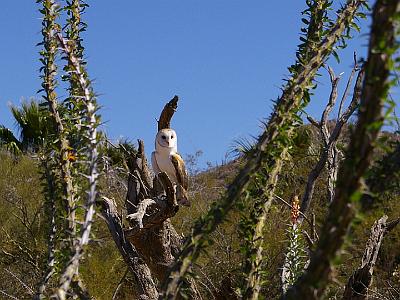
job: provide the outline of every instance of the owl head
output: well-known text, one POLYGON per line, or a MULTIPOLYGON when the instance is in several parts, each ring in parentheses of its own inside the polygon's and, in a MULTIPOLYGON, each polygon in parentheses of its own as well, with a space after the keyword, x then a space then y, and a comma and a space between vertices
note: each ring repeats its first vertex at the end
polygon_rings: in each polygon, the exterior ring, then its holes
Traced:
POLYGON ((162 129, 157 133, 155 142, 155 146, 156 150, 171 150, 177 152, 177 137, 176 132, 172 129, 162 129))

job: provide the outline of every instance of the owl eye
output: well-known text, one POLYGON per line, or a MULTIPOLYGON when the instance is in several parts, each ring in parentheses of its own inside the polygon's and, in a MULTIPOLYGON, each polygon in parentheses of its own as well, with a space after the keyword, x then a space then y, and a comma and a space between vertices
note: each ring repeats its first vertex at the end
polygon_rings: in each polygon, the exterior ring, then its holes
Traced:
POLYGON ((162 139, 166 139, 166 136, 162 136, 162 139))
POLYGON ((175 137, 172 135, 171 138, 172 139, 175 137))

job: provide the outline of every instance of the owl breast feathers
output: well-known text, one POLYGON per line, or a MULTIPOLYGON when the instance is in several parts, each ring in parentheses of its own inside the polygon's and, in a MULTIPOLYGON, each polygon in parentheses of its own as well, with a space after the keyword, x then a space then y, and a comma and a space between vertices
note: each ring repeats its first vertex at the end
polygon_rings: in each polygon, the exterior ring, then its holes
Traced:
POLYGON ((175 185, 177 192, 179 191, 182 196, 178 200, 179 203, 185 205, 190 205, 187 196, 188 182, 188 178, 184 162, 181 156, 177 152, 177 137, 175 131, 172 129, 162 129, 157 134, 155 141, 155 150, 152 154, 152 165, 154 172, 156 175, 161 172, 165 172, 168 176, 173 184, 175 185))

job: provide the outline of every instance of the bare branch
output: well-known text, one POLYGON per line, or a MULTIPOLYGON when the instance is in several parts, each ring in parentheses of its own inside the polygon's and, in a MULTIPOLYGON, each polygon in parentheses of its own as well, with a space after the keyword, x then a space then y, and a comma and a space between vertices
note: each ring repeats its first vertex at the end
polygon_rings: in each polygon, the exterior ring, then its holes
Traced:
POLYGON ((152 199, 143 199, 139 204, 136 209, 136 212, 128 215, 125 217, 131 222, 136 221, 140 230, 141 229, 143 228, 143 218, 146 213, 147 208, 151 205, 155 204, 155 201, 152 199))
POLYGON ((142 140, 138 140, 138 146, 139 144, 138 150, 137 157, 136 161, 138 169, 144 181, 143 182, 148 190, 152 190, 152 179, 151 172, 148 166, 148 162, 146 157, 145 154, 144 142, 142 140))
POLYGON ((127 269, 122 277, 119 282, 113 294, 112 299, 112 300, 116 300, 118 295, 118 293, 129 271, 129 268, 127 268, 127 269))
POLYGON ((323 131, 327 131, 327 127, 326 129, 328 118, 336 102, 338 93, 337 92, 340 77, 336 77, 333 70, 329 65, 327 68, 330 76, 331 84, 331 92, 328 103, 325 108, 322 114, 320 122, 320 126, 323 127, 323 131))
POLYGON ((354 76, 357 71, 359 71, 359 67, 357 61, 356 53, 354 52, 353 56, 354 64, 350 75, 344 92, 343 93, 339 107, 338 114, 337 113, 337 118, 338 120, 341 116, 342 111, 345 100, 347 99, 349 90, 353 80, 354 76))
POLYGON ((163 190, 167 194, 161 197, 153 188, 152 181, 150 178, 150 172, 144 150, 144 145, 143 141, 139 141, 139 148, 137 154, 128 163, 129 172, 128 183, 127 202, 126 204, 129 218, 134 219, 141 218, 141 222, 135 223, 131 223, 131 228, 125 232, 129 237, 133 237, 143 229, 147 229, 160 224, 176 214, 179 208, 176 198, 175 190, 167 174, 161 172, 157 177, 162 186, 163 190), (142 221, 142 228, 139 227, 142 221), (151 198, 152 194, 155 197, 151 198))
MULTIPOLYGON (((338 79, 334 74, 331 68, 328 68, 332 82, 332 89, 328 103, 323 112, 320 123, 315 125, 320 131, 323 143, 323 148, 317 163, 311 171, 308 176, 307 182, 301 203, 301 213, 306 214, 310 205, 314 191, 315 184, 325 166, 328 165, 328 203, 332 202, 334 195, 334 190, 337 174, 339 159, 336 145, 342 131, 342 129, 359 104, 364 74, 364 67, 359 71, 354 89, 352 100, 348 107, 341 117, 336 123, 333 130, 330 132, 327 125, 327 121, 334 105, 337 97, 337 89, 338 79)), ((300 215, 299 222, 303 221, 304 217, 300 215)))
POLYGON ((318 129, 320 129, 320 123, 313 118, 312 116, 308 115, 307 116, 307 120, 314 126, 318 129))
MULTIPOLYGON (((365 73, 365 68, 363 65, 360 70, 358 74, 354 88, 353 95, 352 99, 348 107, 345 112, 341 115, 337 122, 341 124, 340 126, 343 126, 348 120, 358 106, 360 102, 363 82, 365 73)), ((340 134, 335 131, 340 131, 341 127, 332 132, 333 140, 337 134, 340 134)))
POLYGON ((14 278, 26 289, 29 294, 30 295, 34 295, 34 291, 25 283, 16 275, 14 273, 7 269, 4 270, 8 273, 14 278))
POLYGON ((102 214, 104 217, 112 235, 115 243, 125 262, 134 276, 139 286, 139 294, 144 295, 153 300, 158 298, 158 293, 149 268, 146 263, 145 263, 131 243, 126 238, 126 236, 122 226, 122 220, 118 213, 115 205, 113 201, 103 196, 102 207, 102 214))
POLYGON ((0 293, 3 295, 12 299, 18 300, 20 299, 14 296, 9 294, 2 290, 0 290, 0 293))

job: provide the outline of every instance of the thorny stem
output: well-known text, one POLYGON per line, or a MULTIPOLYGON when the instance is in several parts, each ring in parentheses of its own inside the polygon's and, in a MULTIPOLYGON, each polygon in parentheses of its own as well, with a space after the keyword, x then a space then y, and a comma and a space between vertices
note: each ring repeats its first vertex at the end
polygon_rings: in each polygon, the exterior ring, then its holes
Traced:
MULTIPOLYGON (((265 163, 264 170, 261 174, 264 178, 262 182, 262 196, 255 202, 252 214, 256 225, 252 232, 253 236, 249 242, 247 254, 248 258, 245 267, 245 272, 248 273, 247 282, 243 297, 245 299, 258 299, 261 286, 261 273, 263 254, 264 230, 268 212, 274 197, 274 193, 280 171, 290 145, 284 140, 285 133, 282 133, 278 130, 286 131, 287 141, 291 140, 293 129, 293 123, 299 109, 303 105, 302 101, 304 96, 310 85, 315 74, 325 61, 331 50, 333 45, 352 21, 356 12, 362 1, 348 1, 347 6, 338 17, 336 23, 329 31, 321 42, 315 46, 309 49, 305 48, 305 59, 309 59, 308 64, 304 65, 304 69, 299 66, 299 82, 293 85, 293 89, 288 91, 287 99, 284 91, 282 98, 278 101, 278 105, 282 102, 286 104, 279 108, 275 112, 267 129, 267 132, 277 130, 276 135, 276 139, 272 136, 264 141, 261 147, 266 147, 262 150, 264 157, 259 159, 265 163), (282 114, 281 120, 274 124, 274 116, 282 114), (289 94, 294 91, 296 94, 289 94), (289 100, 287 104, 284 100, 289 100), (302 75, 305 77, 301 80, 302 75)), ((324 10, 323 6, 325 1, 317 1, 316 18, 318 19, 313 22, 318 24, 322 22, 322 17, 321 10, 324 10)))
POLYGON ((91 229, 93 216, 95 211, 95 203, 97 195, 97 180, 98 176, 97 167, 98 152, 97 147, 98 143, 97 130, 98 123, 96 117, 97 106, 92 92, 90 88, 90 84, 86 78, 85 71, 78 60, 74 55, 61 34, 58 34, 57 37, 61 47, 67 56, 67 57, 79 79, 79 83, 84 95, 83 103, 86 108, 86 119, 84 122, 87 132, 87 138, 89 142, 89 146, 87 148, 87 155, 89 164, 87 177, 89 182, 89 189, 87 192, 87 198, 85 208, 85 216, 81 231, 81 236, 78 243, 75 245, 74 254, 64 271, 61 277, 59 287, 57 291, 57 295, 59 299, 65 299, 66 292, 68 291, 72 278, 77 272, 80 259, 83 253, 83 247, 88 243, 91 229))
MULTIPOLYGON (((64 125, 67 127, 71 153, 74 161, 85 161, 85 158, 80 158, 81 154, 85 152, 84 145, 81 141, 82 131, 86 130, 82 124, 82 119, 85 115, 85 105, 81 98, 85 98, 84 92, 81 88, 79 80, 79 76, 74 70, 74 66, 69 59, 64 67, 66 75, 62 76, 62 80, 69 82, 69 95, 64 104, 68 109, 66 117, 69 121, 64 125)), ((66 5, 63 9, 67 14, 67 25, 63 28, 66 33, 67 44, 70 48, 70 50, 83 67, 84 66, 83 55, 84 49, 81 42, 80 32, 86 29, 86 24, 81 21, 81 14, 87 6, 83 0, 67 0, 66 5)), ((81 182, 82 165, 78 163, 71 164, 71 171, 72 183, 75 189, 76 196, 74 200, 74 207, 80 206, 81 200, 81 182)), ((84 72, 85 79, 87 80, 87 74, 84 72)))
POLYGON ((70 232, 75 233, 76 229, 75 219, 74 200, 75 197, 71 175, 71 164, 68 158, 69 142, 66 136, 65 128, 58 109, 57 96, 55 92, 56 83, 54 77, 56 75, 57 69, 55 63, 55 59, 57 52, 57 42, 55 36, 60 27, 55 22, 58 15, 58 7, 53 0, 43 0, 43 6, 45 10, 45 18, 43 22, 44 29, 43 30, 43 43, 47 56, 45 59, 45 65, 43 79, 43 84, 42 84, 46 94, 45 98, 49 105, 50 111, 55 121, 57 134, 60 140, 60 155, 61 173, 67 203, 68 229, 70 232))
POLYGON ((334 200, 330 207, 329 214, 321 232, 321 236, 316 249, 311 258, 310 264, 305 273, 283 298, 288 299, 319 299, 324 291, 333 267, 333 262, 344 242, 345 237, 357 211, 357 203, 363 192, 362 176, 370 165, 372 152, 379 132, 384 120, 382 109, 388 95, 391 84, 389 76, 393 63, 391 55, 398 46, 395 39, 395 23, 398 19, 400 8, 400 0, 378 0, 374 6, 368 56, 362 93, 359 118, 354 132, 351 137, 346 158, 340 169, 334 200))
POLYGON ((224 219, 227 213, 240 198, 250 182, 259 169, 268 162, 271 157, 271 153, 275 153, 273 159, 268 166, 269 172, 264 191, 264 202, 258 215, 258 222, 253 241, 256 258, 251 265, 246 298, 253 298, 257 296, 259 289, 259 276, 258 269, 262 254, 262 233, 268 209, 274 196, 274 188, 276 184, 277 176, 281 168, 283 159, 286 155, 288 146, 280 144, 283 132, 291 137, 292 132, 292 124, 296 113, 303 104, 302 100, 304 91, 308 89, 311 81, 317 71, 332 51, 332 47, 353 19, 357 10, 364 1, 360 0, 349 1, 338 17, 337 22, 331 27, 323 41, 315 49, 315 53, 299 72, 290 79, 276 105, 275 110, 265 131, 259 139, 255 150, 248 159, 247 163, 235 179, 228 189, 227 196, 219 203, 210 209, 206 216, 198 222, 184 246, 180 255, 175 264, 171 269, 168 279, 163 286, 164 293, 161 299, 174 299, 185 275, 193 262, 197 259, 201 250, 207 245, 208 234, 214 230, 224 219))
POLYGON ((55 272, 55 269, 54 269, 56 261, 55 254, 55 245, 57 228, 56 225, 56 188, 55 175, 49 165, 49 161, 44 158, 42 160, 42 166, 44 170, 44 175, 47 181, 48 193, 48 208, 50 212, 49 236, 48 247, 48 253, 47 272, 42 281, 40 285, 34 298, 37 300, 42 299, 48 283, 55 272))
MULTIPOLYGON (((64 192, 63 195, 66 206, 68 224, 67 225, 67 231, 73 234, 75 230, 74 194, 70 168, 71 166, 68 157, 68 152, 69 142, 66 136, 64 125, 59 112, 57 98, 55 90, 57 84, 55 77, 57 70, 55 63, 57 52, 57 42, 55 38, 55 34, 59 29, 59 25, 55 22, 59 15, 57 6, 53 0, 39 0, 38 3, 41 2, 43 7, 42 12, 44 16, 42 23, 42 30, 43 40, 42 44, 44 48, 41 52, 42 59, 44 66, 42 67, 43 73, 42 77, 43 81, 42 86, 45 93, 43 97, 47 103, 51 114, 54 120, 56 132, 59 139, 59 160, 61 172, 61 180, 64 192)), ((54 271, 54 267, 55 259, 51 253, 53 251, 49 244, 49 261, 48 263, 49 269, 42 282, 36 296, 40 298, 44 292, 47 284, 54 271)))

